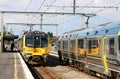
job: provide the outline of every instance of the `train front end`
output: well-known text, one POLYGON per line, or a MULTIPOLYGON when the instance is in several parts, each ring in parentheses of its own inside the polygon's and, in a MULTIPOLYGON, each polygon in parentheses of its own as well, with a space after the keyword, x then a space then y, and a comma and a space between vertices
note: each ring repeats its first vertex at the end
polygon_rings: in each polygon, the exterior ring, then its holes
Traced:
POLYGON ((23 48, 26 55, 30 55, 30 59, 32 59, 34 61, 38 62, 43 61, 41 62, 46 62, 48 53, 49 53, 50 48, 49 45, 49 40, 48 35, 43 32, 40 32, 36 31, 34 32, 33 32, 26 34, 25 39, 24 38, 25 43, 24 48, 23 48))

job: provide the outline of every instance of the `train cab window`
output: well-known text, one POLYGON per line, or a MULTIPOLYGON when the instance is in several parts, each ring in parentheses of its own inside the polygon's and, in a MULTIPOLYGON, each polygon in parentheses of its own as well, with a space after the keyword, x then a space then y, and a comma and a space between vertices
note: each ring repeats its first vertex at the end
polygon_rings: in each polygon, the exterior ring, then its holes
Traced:
POLYGON ((34 38, 34 46, 37 47, 45 47, 49 44, 48 43, 47 37, 41 37, 37 36, 35 37, 34 38))
POLYGON ((83 39, 79 39, 78 42, 78 48, 84 48, 84 40, 83 39))
POLYGON ((29 46, 33 46, 34 45, 34 41, 32 37, 30 38, 26 38, 26 45, 29 46))
POLYGON ((41 45, 42 47, 46 47, 48 44, 48 42, 47 37, 45 37, 43 38, 42 36, 41 41, 41 45))
POLYGON ((115 45, 115 41, 114 38, 110 38, 109 41, 109 54, 114 55, 115 55, 114 49, 115 45))

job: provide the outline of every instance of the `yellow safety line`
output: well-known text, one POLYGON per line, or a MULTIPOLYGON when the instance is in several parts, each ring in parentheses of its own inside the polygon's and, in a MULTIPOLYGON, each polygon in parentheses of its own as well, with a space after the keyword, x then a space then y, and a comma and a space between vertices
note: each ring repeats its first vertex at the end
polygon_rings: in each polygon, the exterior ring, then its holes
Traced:
POLYGON ((14 79, 18 79, 17 72, 17 67, 16 58, 16 54, 14 52, 14 79))

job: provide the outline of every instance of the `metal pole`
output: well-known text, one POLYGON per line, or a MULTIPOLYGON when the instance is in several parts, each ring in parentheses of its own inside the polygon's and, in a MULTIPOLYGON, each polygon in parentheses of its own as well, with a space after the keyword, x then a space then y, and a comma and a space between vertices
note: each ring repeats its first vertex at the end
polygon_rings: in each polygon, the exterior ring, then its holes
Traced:
MULTIPOLYGON (((56 45, 57 45, 57 40, 58 34, 58 26, 56 26, 56 45)), ((56 47, 55 51, 56 50, 57 52, 57 46, 56 47)))
POLYGON ((88 29, 89 22, 89 18, 91 17, 87 16, 86 26, 88 29))
POLYGON ((42 20, 43 15, 41 13, 41 26, 40 24, 41 31, 42 33, 42 22, 43 18, 42 20))
POLYGON ((28 31, 32 31, 32 26, 30 26, 30 30, 28 31))
POLYGON ((5 26, 6 34, 8 34, 8 25, 6 23, 5 26))
POLYGON ((76 12, 76 0, 74 0, 73 3, 73 13, 75 16, 76 12))
POLYGON ((82 19, 81 23, 82 22, 81 24, 83 25, 81 25, 83 29, 85 26, 84 25, 85 21, 84 23, 84 17, 85 16, 81 15, 82 19))
POLYGON ((0 16, 1 14, 1 54, 3 51, 3 14, 1 12, 0 16))

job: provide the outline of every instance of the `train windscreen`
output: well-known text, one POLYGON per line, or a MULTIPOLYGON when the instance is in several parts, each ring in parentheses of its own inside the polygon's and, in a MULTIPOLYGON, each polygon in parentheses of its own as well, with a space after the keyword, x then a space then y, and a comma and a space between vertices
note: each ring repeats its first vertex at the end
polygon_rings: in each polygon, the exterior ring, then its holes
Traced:
POLYGON ((48 41, 47 37, 35 36, 34 37, 30 37, 32 38, 28 37, 26 39, 26 46, 33 47, 46 47, 48 45, 48 41))
POLYGON ((30 38, 31 37, 27 38, 26 39, 26 45, 32 47, 34 46, 34 42, 32 37, 30 38))
POLYGON ((35 38, 34 36, 34 47, 45 47, 49 44, 48 43, 47 37, 40 37, 36 36, 35 38))

